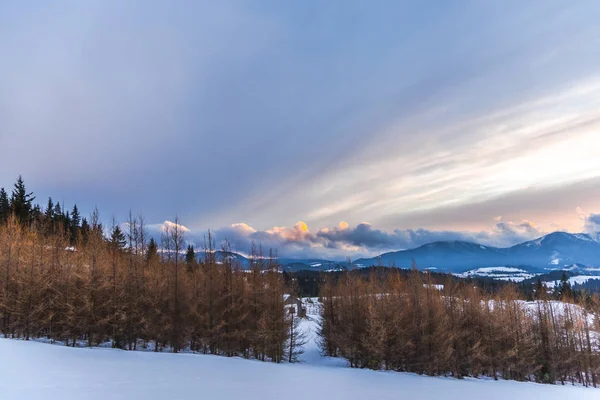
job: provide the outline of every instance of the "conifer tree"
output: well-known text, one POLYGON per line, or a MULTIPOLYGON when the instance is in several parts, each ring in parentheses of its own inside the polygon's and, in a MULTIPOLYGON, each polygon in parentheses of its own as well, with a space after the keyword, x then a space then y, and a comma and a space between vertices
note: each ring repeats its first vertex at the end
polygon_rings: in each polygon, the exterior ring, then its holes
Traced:
POLYGON ((54 205, 53 201, 51 197, 49 197, 47 205, 44 211, 44 216, 45 230, 47 234, 50 234, 54 233, 54 226, 55 222, 54 213, 54 205))
POLYGON ((47 221, 52 221, 54 218, 54 205, 53 201, 51 197, 49 197, 47 205, 44 214, 47 221))
POLYGON ((534 298, 536 299, 540 299, 544 297, 546 293, 545 287, 540 279, 538 279, 535 285, 534 294, 534 298))
POLYGON ((118 224, 115 224, 112 230, 110 240, 111 244, 117 248, 121 250, 125 248, 127 243, 127 240, 125 235, 121 229, 118 224))
POLYGON ((185 258, 185 261, 187 265, 189 271, 193 270, 193 268, 197 263, 195 250, 193 245, 188 245, 185 258))
POLYGON ((71 234, 70 236, 71 219, 69 211, 67 211, 64 213, 63 222, 63 228, 66 235, 70 238, 71 234))
POLYGON ((61 230, 64 226, 64 218, 63 211, 61 207, 60 202, 57 202, 54 206, 53 216, 54 226, 54 230, 56 231, 61 230))
POLYGON ((69 225, 71 238, 73 244, 76 240, 80 230, 81 219, 80 214, 78 210, 77 205, 74 205, 71 213, 70 226, 69 225))
POLYGON ((570 298, 572 295, 572 289, 570 284, 566 275, 567 274, 563 272, 560 282, 559 291, 559 298, 561 299, 570 298))
POLYGON ((88 240, 90 231, 90 227, 86 218, 85 217, 82 219, 81 226, 81 230, 80 228, 83 243, 86 244, 88 240))
POLYGON ((9 201, 8 196, 4 188, 0 188, 0 224, 5 223, 8 219, 10 212, 10 205, 9 201))
POLYGON ((158 257, 158 246, 155 241, 153 237, 151 237, 148 243, 147 249, 146 258, 147 261, 152 260, 158 257))
POLYGON ((15 183, 10 201, 10 206, 12 211, 17 218, 21 223, 29 223, 31 218, 32 203, 35 198, 32 193, 27 193, 27 191, 23 180, 21 176, 19 176, 16 183, 15 183))
POLYGON ((37 204, 33 206, 33 207, 30 214, 30 221, 38 224, 43 221, 42 220, 42 216, 43 214, 41 208, 38 203, 37 204))

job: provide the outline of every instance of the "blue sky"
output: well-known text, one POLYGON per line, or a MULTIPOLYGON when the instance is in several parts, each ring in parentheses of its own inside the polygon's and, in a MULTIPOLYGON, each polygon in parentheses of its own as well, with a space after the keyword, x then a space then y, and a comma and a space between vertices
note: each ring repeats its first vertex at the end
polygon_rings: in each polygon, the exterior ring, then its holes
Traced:
POLYGON ((600 212, 600 29, 600 4, 594 1, 413 2, 317 1, 297 2, 109 1, 7 2, 0 4, 0 150, 0 185, 9 186, 20 173, 41 200, 49 196, 89 211, 97 204, 104 216, 123 219, 130 208, 156 227, 178 214, 194 239, 209 228, 233 240, 240 251, 254 238, 280 249, 280 254, 336 256, 373 253, 450 238, 461 238, 504 246, 554 230, 594 230, 595 213, 600 212))

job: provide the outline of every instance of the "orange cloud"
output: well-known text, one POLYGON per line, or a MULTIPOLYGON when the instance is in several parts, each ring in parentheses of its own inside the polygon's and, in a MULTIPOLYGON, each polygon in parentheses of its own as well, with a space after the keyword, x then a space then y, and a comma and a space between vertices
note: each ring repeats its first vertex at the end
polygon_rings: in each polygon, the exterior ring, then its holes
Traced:
POLYGON ((307 232, 309 231, 308 227, 306 223, 302 221, 298 221, 295 225, 295 229, 299 230, 303 232, 307 232))

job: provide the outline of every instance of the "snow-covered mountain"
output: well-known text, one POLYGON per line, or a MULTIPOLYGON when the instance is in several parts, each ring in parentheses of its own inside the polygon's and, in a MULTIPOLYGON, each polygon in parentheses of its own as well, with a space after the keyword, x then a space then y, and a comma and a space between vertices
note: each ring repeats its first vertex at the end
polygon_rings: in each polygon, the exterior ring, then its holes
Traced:
POLYGON ((506 250, 509 257, 513 260, 518 260, 520 264, 544 267, 556 267, 561 268, 575 264, 579 264, 587 266, 595 266, 600 265, 600 243, 587 234, 571 234, 563 232, 555 232, 535 240, 516 245, 506 250))
POLYGON ((468 242, 452 241, 436 242, 413 249, 383 254, 379 257, 356 260, 356 264, 367 266, 373 265, 394 266, 404 268, 410 268, 413 262, 421 269, 436 269, 442 272, 464 272, 472 269, 506 266, 519 267, 527 271, 540 271, 556 269, 564 269, 576 264, 581 268, 600 266, 600 243, 588 234, 572 234, 564 232, 555 232, 545 236, 507 248, 497 248, 468 242))

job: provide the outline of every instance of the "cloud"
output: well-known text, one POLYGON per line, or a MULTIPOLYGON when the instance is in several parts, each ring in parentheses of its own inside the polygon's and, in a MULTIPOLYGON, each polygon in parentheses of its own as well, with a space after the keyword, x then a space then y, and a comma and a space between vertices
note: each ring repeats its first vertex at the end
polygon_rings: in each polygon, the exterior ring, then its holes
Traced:
MULTIPOLYGON (((348 257, 372 256, 383 252, 413 248, 432 242, 453 240, 474 242, 492 246, 504 247, 539 237, 544 234, 529 221, 511 222, 498 218, 490 230, 477 232, 441 230, 411 229, 387 231, 376 228, 364 221, 353 227, 344 222, 335 227, 320 229, 312 233, 305 222, 300 221, 291 227, 276 227, 266 230, 258 230, 245 223, 238 223, 211 232, 218 248, 226 240, 230 243, 232 250, 246 255, 253 245, 262 246, 265 252, 271 249, 276 250, 282 258, 330 258, 341 259, 348 257)), ((204 241, 206 233, 186 230, 187 241, 201 245, 204 241)))
POLYGON ((418 229, 396 229, 391 232, 373 228, 371 224, 367 223, 358 224, 355 228, 345 228, 323 229, 315 235, 324 241, 324 246, 335 248, 339 246, 349 245, 372 252, 376 250, 397 250, 417 247, 431 242, 453 240, 476 242, 500 247, 507 246, 541 236, 543 232, 535 228, 530 221, 522 221, 517 223, 510 221, 503 221, 500 217, 491 231, 482 231, 478 232, 418 229))
POLYGON ((368 222, 359 223, 355 228, 350 228, 347 224, 338 228, 328 229, 322 229, 316 233, 316 237, 321 238, 327 247, 335 248, 341 244, 345 244, 357 247, 368 248, 381 248, 393 246, 397 242, 395 233, 390 234, 374 228, 368 222))
POLYGON ((584 232, 592 234, 600 234, 600 214, 590 213, 592 214, 585 215, 584 218, 584 232))
POLYGON ((189 228, 184 225, 180 224, 175 224, 177 223, 167 220, 160 224, 152 224, 147 226, 148 231, 152 234, 159 234, 165 233, 171 231, 177 227, 179 227, 180 231, 185 234, 192 232, 189 228))
POLYGON ((498 240, 498 244, 506 245, 510 245, 533 239, 541 236, 545 233, 536 228, 532 222, 524 220, 517 223, 510 221, 503 221, 502 218, 498 218, 492 236, 498 240))

